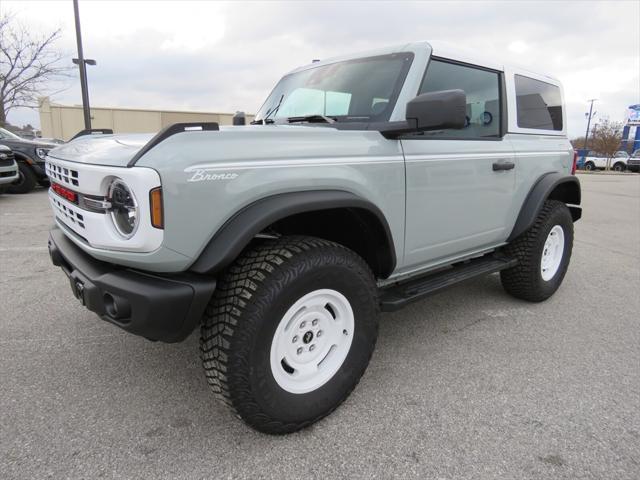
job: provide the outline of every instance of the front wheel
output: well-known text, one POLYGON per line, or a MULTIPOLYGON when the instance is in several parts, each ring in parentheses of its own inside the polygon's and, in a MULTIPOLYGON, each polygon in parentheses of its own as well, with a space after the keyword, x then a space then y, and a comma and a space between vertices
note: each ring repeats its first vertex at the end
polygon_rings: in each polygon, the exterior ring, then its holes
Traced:
POLYGON ((624 163, 620 162, 618 162, 613 166, 613 170, 617 172, 621 172, 625 171, 626 167, 624 163))
POLYGON ((35 175, 29 166, 22 162, 18 162, 19 170, 19 178, 8 187, 7 190, 9 193, 16 194, 23 194, 31 192, 35 187, 37 183, 37 179, 35 175))
POLYGON ((504 288, 507 292, 515 297, 529 301, 536 302, 544 301, 556 292, 562 282, 568 268, 573 244, 573 222, 570 211, 564 203, 554 200, 550 200, 545 202, 532 227, 504 248, 506 254, 519 260, 516 266, 501 271, 501 281, 504 288))
POLYGON ((284 237, 277 240, 270 240, 244 253, 222 278, 205 313, 201 333, 201 353, 207 380, 214 393, 251 427, 266 433, 278 434, 296 431, 321 419, 340 405, 357 385, 368 364, 376 342, 378 325, 378 303, 376 285, 369 267, 358 255, 338 244, 312 237, 284 237))

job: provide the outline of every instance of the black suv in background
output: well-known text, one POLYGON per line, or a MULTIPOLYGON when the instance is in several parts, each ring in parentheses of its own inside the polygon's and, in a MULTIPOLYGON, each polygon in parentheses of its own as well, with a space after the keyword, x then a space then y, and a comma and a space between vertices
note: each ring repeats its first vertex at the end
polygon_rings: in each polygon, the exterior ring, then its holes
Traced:
POLYGON ((19 167, 19 179, 7 188, 8 193, 27 193, 34 189, 37 184, 48 186, 48 179, 45 172, 45 158, 48 151, 58 145, 51 142, 24 139, 0 127, 0 145, 5 145, 11 149, 15 155, 15 159, 19 167))

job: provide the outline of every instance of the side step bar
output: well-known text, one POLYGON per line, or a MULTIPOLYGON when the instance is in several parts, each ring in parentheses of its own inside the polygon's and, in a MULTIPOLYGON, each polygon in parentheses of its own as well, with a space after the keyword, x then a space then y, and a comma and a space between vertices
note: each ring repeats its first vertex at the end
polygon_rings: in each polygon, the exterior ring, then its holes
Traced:
POLYGON ((388 312, 397 310, 412 302, 451 286, 478 276, 497 272, 514 266, 518 263, 516 259, 498 256, 491 254, 454 265, 446 270, 413 279, 381 289, 380 300, 381 310, 388 312))

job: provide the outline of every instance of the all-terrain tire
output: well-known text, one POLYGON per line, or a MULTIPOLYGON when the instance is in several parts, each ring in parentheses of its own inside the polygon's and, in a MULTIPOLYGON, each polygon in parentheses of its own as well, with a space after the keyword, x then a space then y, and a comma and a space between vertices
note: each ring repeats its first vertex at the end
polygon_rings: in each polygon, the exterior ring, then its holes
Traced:
POLYGON ((570 211, 564 203, 554 200, 548 200, 544 204, 533 225, 525 232, 505 247, 505 253, 519 260, 516 266, 501 271, 500 276, 503 287, 508 293, 517 298, 533 302, 541 302, 553 295, 562 282, 569 265, 573 243, 573 222, 570 211), (553 277, 545 280, 542 273, 542 259, 546 242, 552 229, 557 226, 561 227, 564 239, 564 246, 561 259, 553 277))
POLYGON ((7 193, 18 194, 23 194, 31 192, 35 187, 37 183, 37 179, 35 174, 31 170, 29 166, 22 162, 18 162, 19 170, 19 179, 15 182, 11 184, 7 188, 7 193))
POLYGON ((374 276, 365 261, 352 251, 336 243, 312 237, 291 236, 267 241, 244 252, 222 277, 204 314, 201 329, 201 356, 207 380, 215 396, 229 407, 250 426, 265 433, 280 434, 296 431, 325 417, 341 404, 356 386, 367 367, 377 340, 379 306, 374 276), (343 363, 328 381, 309 392, 292 393, 281 387, 274 375, 271 359, 274 338, 283 317, 298 300, 319 289, 331 289, 338 292, 347 299, 353 312, 354 324, 351 343, 343 363))

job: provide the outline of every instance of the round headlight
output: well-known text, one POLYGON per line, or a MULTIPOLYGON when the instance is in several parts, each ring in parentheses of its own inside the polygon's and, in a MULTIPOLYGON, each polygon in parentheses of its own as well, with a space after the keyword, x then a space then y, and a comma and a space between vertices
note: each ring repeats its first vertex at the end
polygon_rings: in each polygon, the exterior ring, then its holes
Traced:
POLYGON ((36 154, 40 159, 45 160, 48 153, 50 149, 46 148, 36 148, 36 154))
POLYGON ((137 202, 133 193, 125 183, 121 179, 116 179, 111 183, 108 193, 108 199, 111 204, 109 212, 114 225, 118 233, 125 238, 129 238, 133 236, 138 226, 139 220, 139 210, 137 202))

